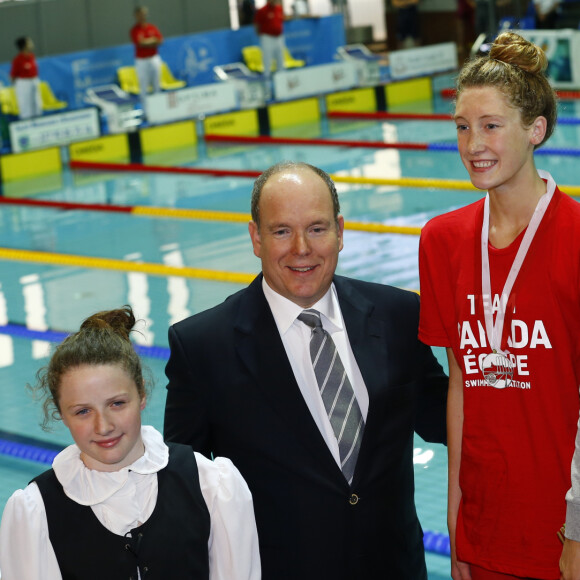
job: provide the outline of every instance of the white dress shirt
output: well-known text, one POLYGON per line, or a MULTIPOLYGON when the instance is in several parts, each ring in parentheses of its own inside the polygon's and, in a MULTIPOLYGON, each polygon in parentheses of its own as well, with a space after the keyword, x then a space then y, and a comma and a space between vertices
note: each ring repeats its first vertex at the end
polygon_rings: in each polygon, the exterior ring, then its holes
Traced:
MULTIPOLYGON (((122 535, 147 521, 156 506, 158 487, 156 473, 167 465, 169 453, 161 434, 152 427, 143 426, 141 431, 146 453, 131 465, 114 472, 104 472, 88 469, 80 458, 80 449, 75 445, 68 446, 54 460, 53 469, 67 496, 82 505, 89 505, 102 525, 115 534, 122 535)), ((210 580, 260 580, 261 574, 258 541, 251 494, 244 479, 229 459, 219 458, 211 461, 195 452, 202 494, 211 518, 209 545, 210 580)), ((56 556, 50 542, 44 503, 38 487, 34 482, 22 490, 16 491, 7 502, 0 527, 0 567, 2 580, 62 580, 56 556)))
MULTIPOLYGON (((311 333, 311 328, 296 318, 304 309, 271 289, 263 278, 263 290, 274 318, 298 385, 312 416, 337 464, 341 465, 338 443, 322 400, 313 367, 309 348, 311 333)), ((334 283, 330 289, 317 303, 310 307, 321 312, 322 327, 331 335, 352 386, 362 415, 365 422, 368 414, 369 398, 365 384, 352 350, 341 312, 334 283)))

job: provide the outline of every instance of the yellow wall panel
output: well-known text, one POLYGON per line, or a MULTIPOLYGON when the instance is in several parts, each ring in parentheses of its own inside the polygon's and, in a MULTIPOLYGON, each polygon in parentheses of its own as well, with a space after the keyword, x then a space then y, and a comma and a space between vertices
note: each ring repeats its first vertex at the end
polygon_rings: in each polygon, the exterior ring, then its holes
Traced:
POLYGON ((54 147, 53 148, 8 155, 2 155, 0 158, 0 167, 2 179, 7 182, 18 179, 29 178, 37 176, 62 171, 62 165, 60 153, 60 148, 54 147))
POLYGON ((318 99, 314 98, 271 105, 268 109, 270 126, 271 131, 281 127, 296 125, 315 122, 320 120, 320 109, 318 99))
POLYGON ((227 135, 250 136, 255 136, 259 134, 259 125, 258 114, 256 110, 245 110, 237 112, 217 115, 206 118, 204 122, 204 130, 206 134, 227 135))
POLYGON ((111 161, 128 162, 130 158, 130 152, 127 134, 121 134, 102 137, 97 139, 71 144, 69 147, 70 159, 78 161, 111 161))
POLYGON ((331 112, 335 111, 356 112, 376 112, 377 108, 377 102, 374 88, 368 88, 346 91, 326 96, 326 103, 327 111, 331 112))
POLYGON ((433 96, 432 87, 430 78, 426 77, 391 83, 385 86, 386 94, 387 109, 408 103, 419 101, 423 101, 432 100, 433 96))
POLYGON ((192 120, 178 123, 147 128, 140 131, 141 146, 143 154, 152 153, 169 149, 191 146, 197 143, 195 124, 192 120))

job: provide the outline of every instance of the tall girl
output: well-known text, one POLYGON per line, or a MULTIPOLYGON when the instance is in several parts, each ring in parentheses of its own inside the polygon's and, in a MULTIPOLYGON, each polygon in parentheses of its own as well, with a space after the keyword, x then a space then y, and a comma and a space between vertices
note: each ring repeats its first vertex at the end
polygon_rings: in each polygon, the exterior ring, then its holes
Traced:
POLYGON ((541 49, 515 33, 507 32, 497 37, 488 55, 466 62, 458 77, 455 118, 460 156, 475 187, 488 191, 485 199, 429 221, 422 232, 420 245, 421 305, 420 339, 427 344, 447 347, 450 374, 448 408, 449 496, 448 521, 452 550, 452 579, 472 580, 517 578, 555 580, 560 578, 559 559, 564 580, 580 580, 580 458, 578 447, 580 360, 580 205, 559 190, 550 174, 536 169, 533 150, 545 143, 555 129, 557 106, 555 95, 546 77, 547 58, 541 49), (556 533, 566 520, 566 538, 563 551, 556 533))

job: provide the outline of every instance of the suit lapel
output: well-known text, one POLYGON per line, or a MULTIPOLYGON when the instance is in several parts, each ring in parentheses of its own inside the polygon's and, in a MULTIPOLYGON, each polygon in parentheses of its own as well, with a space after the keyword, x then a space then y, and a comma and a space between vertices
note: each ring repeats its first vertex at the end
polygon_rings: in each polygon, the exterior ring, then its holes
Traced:
POLYGON ((383 322, 371 317, 374 307, 373 303, 357 291, 347 279, 336 276, 334 280, 342 313, 352 350, 365 383, 369 397, 369 406, 366 423, 353 482, 355 485, 361 474, 369 471, 364 465, 373 459, 370 452, 371 446, 369 442, 374 440, 373 433, 377 424, 385 418, 376 411, 378 407, 375 403, 378 393, 388 385, 388 370, 389 366, 387 345, 389 333, 383 322))
POLYGON ((253 377, 256 385, 260 389, 274 411, 287 426, 290 432, 296 435, 321 467, 332 471, 343 477, 311 415, 296 381, 273 317, 262 290, 262 276, 260 275, 248 288, 243 298, 235 324, 236 336, 236 347, 240 359, 253 377))
POLYGON ((373 303, 355 289, 345 278, 335 277, 335 284, 343 317, 351 346, 368 391, 370 400, 387 383, 388 375, 388 362, 385 358, 387 350, 388 331, 383 323, 375 318, 371 317, 374 307, 373 303))

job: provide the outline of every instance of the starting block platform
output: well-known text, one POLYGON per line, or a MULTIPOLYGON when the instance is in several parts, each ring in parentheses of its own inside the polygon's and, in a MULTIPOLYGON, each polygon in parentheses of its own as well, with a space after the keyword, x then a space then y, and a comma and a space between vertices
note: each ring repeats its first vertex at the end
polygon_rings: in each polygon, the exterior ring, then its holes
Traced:
POLYGON ((339 60, 355 62, 357 66, 357 71, 359 84, 365 86, 378 84, 381 77, 380 66, 379 62, 381 58, 373 53, 363 44, 353 44, 342 46, 337 48, 337 56, 339 60))
POLYGON ((233 83, 235 86, 240 108, 244 109, 260 107, 265 104, 267 93, 266 81, 263 75, 252 72, 243 62, 235 62, 222 65, 218 65, 213 68, 215 76, 219 81, 233 83))
POLYGON ((122 90, 118 85, 111 84, 98 87, 91 88, 86 91, 85 102, 94 105, 99 108, 101 115, 105 118, 110 133, 117 133, 126 132, 136 128, 143 123, 144 112, 140 106, 140 102, 138 98, 122 90))

